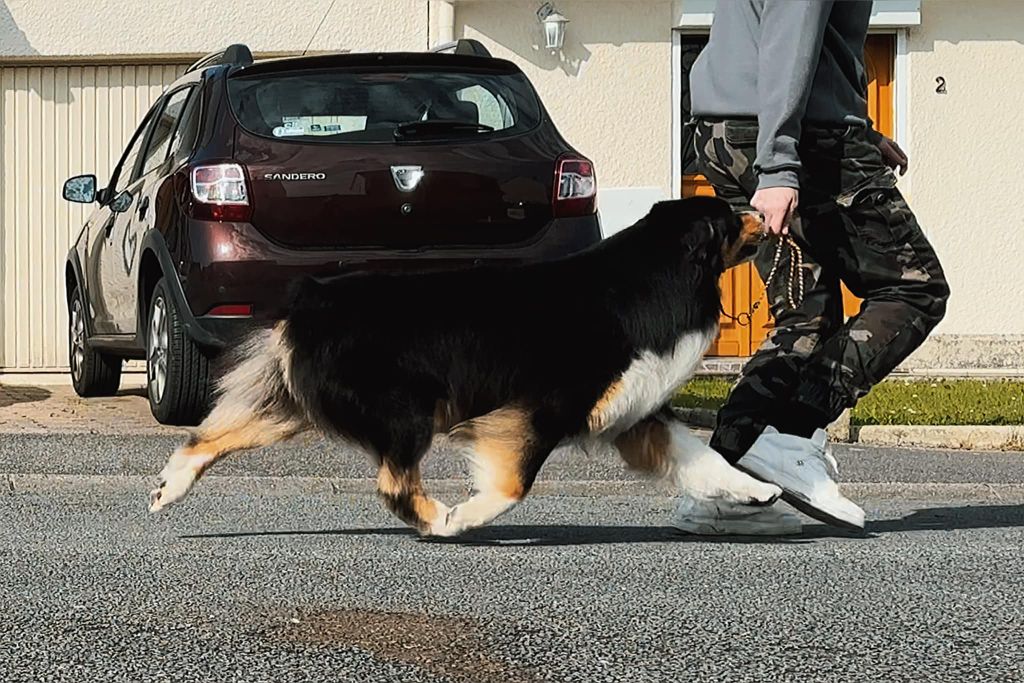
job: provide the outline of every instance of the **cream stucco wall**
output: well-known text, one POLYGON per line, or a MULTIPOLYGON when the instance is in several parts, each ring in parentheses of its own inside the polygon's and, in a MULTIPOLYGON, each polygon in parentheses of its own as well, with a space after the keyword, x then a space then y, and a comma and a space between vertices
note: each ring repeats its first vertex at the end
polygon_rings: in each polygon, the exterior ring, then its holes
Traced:
POLYGON ((947 317, 936 332, 943 334, 974 335, 1024 335, 1024 123, 1024 4, 1018 0, 925 0, 922 6, 922 25, 909 31, 909 127, 912 170, 911 204, 941 257, 953 291, 947 317), (947 94, 936 94, 936 77, 945 78, 947 94))
POLYGON ((543 48, 541 28, 535 15, 539 2, 510 0, 501 2, 464 2, 455 6, 455 36, 480 39, 497 56, 508 58, 520 65, 532 81, 562 134, 582 153, 594 160, 601 189, 599 202, 605 224, 621 223, 631 215, 641 215, 656 199, 671 196, 672 80, 671 44, 673 4, 670 0, 645 2, 585 0, 559 0, 556 8, 571 20, 561 55, 543 48))
MULTIPOLYGON (((190 54, 208 52, 234 42, 245 42, 255 51, 290 51, 303 50, 331 2, 327 0, 291 0, 276 2, 245 0, 91 0, 82 3, 69 0, 0 0, 0 56, 67 55, 108 55, 150 53, 190 54)), ((310 48, 314 50, 367 50, 424 49, 427 41, 427 2, 423 0, 338 0, 310 48)))

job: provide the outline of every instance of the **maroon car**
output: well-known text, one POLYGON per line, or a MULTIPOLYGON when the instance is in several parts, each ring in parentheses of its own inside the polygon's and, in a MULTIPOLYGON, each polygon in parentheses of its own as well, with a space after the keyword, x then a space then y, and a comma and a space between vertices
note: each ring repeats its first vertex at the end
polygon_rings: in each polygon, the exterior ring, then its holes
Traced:
POLYGON ((158 421, 174 424, 195 423, 208 409, 212 360, 254 324, 280 317, 290 282, 303 273, 324 276, 370 269, 427 269, 468 267, 488 260, 525 261, 560 257, 600 241, 593 164, 574 150, 558 132, 527 78, 513 63, 494 58, 476 41, 459 41, 435 52, 327 55, 254 62, 248 48, 237 44, 197 62, 159 98, 142 122, 105 188, 98 189, 95 175, 68 179, 63 196, 72 202, 99 202, 68 254, 66 273, 72 379, 80 396, 109 395, 118 389, 123 359, 146 358, 150 405, 158 421))

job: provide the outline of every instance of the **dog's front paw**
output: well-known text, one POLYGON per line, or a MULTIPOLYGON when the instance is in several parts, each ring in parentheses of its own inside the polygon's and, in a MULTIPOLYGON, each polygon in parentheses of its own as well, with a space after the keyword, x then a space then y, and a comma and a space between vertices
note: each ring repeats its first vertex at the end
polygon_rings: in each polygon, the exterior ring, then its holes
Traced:
POLYGON ((767 506, 775 503, 782 494, 782 489, 774 484, 760 481, 740 470, 735 470, 736 475, 731 477, 726 485, 722 487, 714 497, 731 504, 755 506, 767 506))
POLYGON ((437 514, 428 526, 423 535, 431 537, 450 538, 456 536, 463 530, 456 520, 456 516, 457 506, 452 508, 443 507, 439 507, 437 514))

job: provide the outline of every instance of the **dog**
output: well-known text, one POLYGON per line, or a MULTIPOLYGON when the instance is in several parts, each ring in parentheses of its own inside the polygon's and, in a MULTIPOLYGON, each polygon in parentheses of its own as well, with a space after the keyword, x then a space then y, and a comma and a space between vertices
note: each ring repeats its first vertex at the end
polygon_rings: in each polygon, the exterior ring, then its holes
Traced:
POLYGON ((378 469, 377 489, 387 509, 423 535, 452 536, 486 524, 524 500, 548 455, 562 444, 611 446, 631 469, 670 480, 689 495, 753 505, 773 504, 782 490, 740 472, 689 432, 670 410, 670 398, 691 376, 717 332, 720 309, 719 279, 726 268, 752 256, 764 225, 755 214, 735 214, 722 200, 703 197, 657 203, 637 224, 576 255, 548 262, 413 274, 348 274, 324 280, 307 278, 296 284, 289 314, 272 327, 256 331, 241 347, 236 362, 220 381, 213 409, 185 444, 172 454, 149 498, 152 513, 179 501, 210 466, 230 452, 270 445, 311 429, 354 443, 367 452, 378 469), (425 491, 418 466, 436 434, 446 434, 468 459, 474 483, 473 495, 450 509, 425 491))

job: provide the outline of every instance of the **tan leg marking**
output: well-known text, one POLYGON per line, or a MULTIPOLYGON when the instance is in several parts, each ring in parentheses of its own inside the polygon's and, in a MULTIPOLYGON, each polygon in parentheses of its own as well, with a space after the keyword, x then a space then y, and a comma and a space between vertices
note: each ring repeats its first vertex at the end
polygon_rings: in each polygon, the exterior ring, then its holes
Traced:
POLYGON ((255 417, 232 428, 223 427, 207 432, 202 425, 195 436, 172 454, 159 476, 160 485, 150 492, 150 512, 157 512, 180 500, 187 494, 199 477, 221 458, 233 452, 271 445, 285 440, 306 429, 306 425, 298 422, 282 422, 255 417))
POLYGON ((503 408, 458 425, 452 432, 452 440, 461 446, 472 468, 475 492, 469 499, 453 507, 443 524, 431 529, 432 534, 445 536, 454 536, 468 529, 478 527, 488 523, 518 503, 528 492, 523 470, 530 445, 535 440, 528 412, 515 408, 503 408))
POLYGON ((663 477, 669 474, 673 464, 671 452, 671 436, 665 424, 654 420, 645 420, 617 437, 614 442, 621 456, 629 468, 656 476, 663 477))
POLYGON ((609 427, 611 422, 609 411, 615 399, 623 391, 623 383, 620 378, 611 383, 592 408, 587 419, 588 427, 591 432, 600 432, 609 427))
POLYGON ((388 508, 402 520, 422 533, 426 532, 439 519, 443 521, 448 512, 447 506, 428 496, 423 489, 421 477, 418 467, 406 470, 396 468, 394 464, 385 460, 378 472, 378 491, 388 508))

